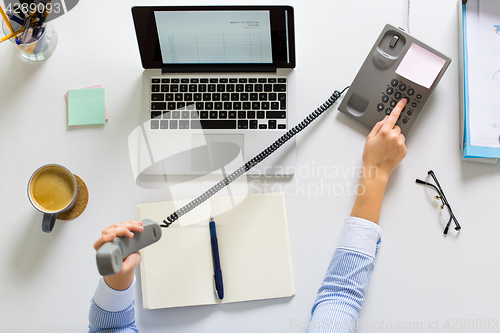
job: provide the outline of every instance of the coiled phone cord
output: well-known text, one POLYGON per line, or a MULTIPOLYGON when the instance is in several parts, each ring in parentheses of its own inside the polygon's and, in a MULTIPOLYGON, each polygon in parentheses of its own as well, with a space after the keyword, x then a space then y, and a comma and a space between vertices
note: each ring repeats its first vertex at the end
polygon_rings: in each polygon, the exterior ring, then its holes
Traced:
POLYGON ((228 185, 243 174, 251 169, 270 155, 285 143, 309 125, 313 121, 333 105, 336 101, 349 87, 349 86, 340 92, 336 91, 332 94, 324 104, 319 107, 298 124, 283 135, 267 148, 235 171, 198 197, 173 213, 165 220, 163 220, 163 225, 160 227, 168 227, 179 218, 207 200, 223 188, 228 185))

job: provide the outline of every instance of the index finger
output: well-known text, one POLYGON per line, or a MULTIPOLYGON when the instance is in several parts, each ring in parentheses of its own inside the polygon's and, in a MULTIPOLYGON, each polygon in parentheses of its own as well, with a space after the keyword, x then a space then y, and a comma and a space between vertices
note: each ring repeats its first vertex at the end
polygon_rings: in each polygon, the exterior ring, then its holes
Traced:
POLYGON ((389 129, 393 129, 403 109, 407 103, 407 99, 406 98, 402 98, 394 108, 393 110, 387 119, 383 127, 384 128, 389 129))

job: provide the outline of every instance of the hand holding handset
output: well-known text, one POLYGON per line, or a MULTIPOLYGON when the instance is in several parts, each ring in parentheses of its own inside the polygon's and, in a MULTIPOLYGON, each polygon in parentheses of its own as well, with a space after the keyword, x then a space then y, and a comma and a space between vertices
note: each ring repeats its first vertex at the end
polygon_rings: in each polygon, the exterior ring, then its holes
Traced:
POLYGON ((158 241, 161 237, 162 233, 160 226, 155 222, 148 219, 143 219, 143 232, 135 233, 132 238, 121 237, 117 237, 113 240, 102 245, 98 250, 96 254, 96 260, 99 273, 104 276, 118 273, 121 270, 123 259, 135 252, 158 241))

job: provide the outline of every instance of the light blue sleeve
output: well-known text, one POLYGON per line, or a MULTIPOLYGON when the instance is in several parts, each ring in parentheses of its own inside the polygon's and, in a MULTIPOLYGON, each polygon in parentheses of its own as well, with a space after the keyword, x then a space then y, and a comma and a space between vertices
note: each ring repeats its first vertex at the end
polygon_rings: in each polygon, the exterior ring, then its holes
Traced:
POLYGON ((335 252, 322 285, 318 292, 317 298, 313 306, 309 332, 313 333, 326 332, 353 332, 357 325, 357 320, 365 294, 369 279, 374 267, 375 256, 380 242, 381 228, 374 223, 360 218, 349 217, 345 220, 344 227, 340 236, 337 248, 335 252))
POLYGON ((89 315, 89 332, 123 333, 138 332, 135 323, 134 293, 135 279, 131 286, 127 290, 121 291, 114 290, 107 285, 102 277, 92 300, 89 315))

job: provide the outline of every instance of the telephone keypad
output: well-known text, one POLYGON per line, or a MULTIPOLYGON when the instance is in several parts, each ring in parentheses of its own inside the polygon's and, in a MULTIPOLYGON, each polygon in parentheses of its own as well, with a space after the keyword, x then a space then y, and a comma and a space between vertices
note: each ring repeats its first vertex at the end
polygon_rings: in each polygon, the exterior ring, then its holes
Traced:
POLYGON ((406 98, 408 102, 402 112, 404 112, 400 117, 402 124, 407 124, 415 110, 419 105, 419 101, 422 97, 421 94, 416 94, 415 89, 402 82, 397 79, 392 79, 387 86, 386 91, 382 95, 382 103, 377 103, 377 111, 380 112, 385 110, 385 115, 390 115, 393 109, 402 98, 406 98), (388 96, 388 95, 392 95, 392 98, 388 96))

